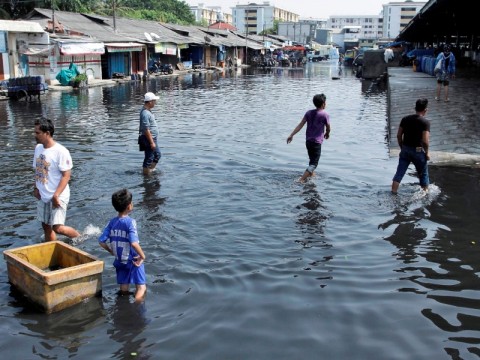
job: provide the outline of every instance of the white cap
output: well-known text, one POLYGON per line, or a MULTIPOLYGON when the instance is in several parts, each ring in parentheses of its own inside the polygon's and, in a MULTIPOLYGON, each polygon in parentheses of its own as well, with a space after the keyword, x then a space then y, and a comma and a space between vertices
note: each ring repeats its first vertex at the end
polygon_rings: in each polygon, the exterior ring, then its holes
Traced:
POLYGON ((147 92, 145 95, 144 102, 150 102, 148 101, 158 100, 159 98, 159 97, 155 95, 155 94, 151 92, 147 92))

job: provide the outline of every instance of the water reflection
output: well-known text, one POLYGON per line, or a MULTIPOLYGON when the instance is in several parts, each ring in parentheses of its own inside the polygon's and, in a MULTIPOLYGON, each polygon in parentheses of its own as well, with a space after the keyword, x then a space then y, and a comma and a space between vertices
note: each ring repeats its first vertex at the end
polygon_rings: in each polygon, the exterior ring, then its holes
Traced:
MULTIPOLYGON (((476 236, 472 236, 471 229, 476 228, 475 234, 480 233, 478 218, 479 213, 475 204, 480 203, 479 193, 467 190, 478 186, 479 169, 465 169, 461 168, 451 169, 431 167, 431 178, 435 180, 435 184, 431 185, 430 194, 422 198, 415 198, 415 193, 407 193, 416 201, 398 200, 392 219, 378 226, 383 229, 393 228, 393 233, 385 238, 399 250, 394 255, 406 265, 396 270, 411 282, 412 286, 399 288, 399 292, 422 294, 437 303, 421 310, 421 314, 432 322, 438 328, 445 332, 460 335, 448 337, 453 341, 475 344, 479 343, 480 321, 480 300, 472 295, 480 289, 479 283, 480 265, 478 259, 478 248, 480 244, 476 236), (473 177, 461 175, 467 173, 478 173, 473 177), (465 212, 466 207, 474 210, 465 212), (467 226, 470 230, 466 231, 467 226)), ((462 352, 452 347, 447 351, 456 357, 462 352)), ((473 353, 480 353, 477 347, 467 349, 473 353)))
POLYGON ((296 207, 299 211, 296 223, 302 228, 305 239, 295 241, 301 243, 303 247, 332 246, 324 240, 324 230, 329 216, 329 212, 322 203, 322 200, 317 190, 317 185, 312 181, 308 181, 303 187, 301 194, 305 201, 296 207))
POLYGON ((118 295, 116 299, 115 303, 109 311, 109 320, 111 320, 113 327, 108 333, 110 338, 119 343, 122 346, 112 354, 119 359, 151 359, 153 355, 149 353, 147 340, 142 334, 149 322, 147 315, 146 306, 145 302, 141 303, 131 302, 131 296, 118 295))
MULTIPOLYGON (((142 185, 143 187, 142 199, 138 202, 137 206, 147 209, 149 213, 154 214, 160 214, 159 208, 165 203, 166 199, 165 197, 160 196, 161 185, 160 180, 160 171, 158 171, 149 176, 144 177, 142 185)), ((160 220, 157 218, 153 219, 151 218, 148 220, 160 220)))
POLYGON ((35 310, 32 311, 32 303, 28 302, 18 291, 12 288, 11 295, 15 301, 12 305, 21 309, 15 316, 24 327, 28 330, 27 334, 34 338, 40 338, 39 346, 35 347, 34 352, 37 357, 44 358, 52 358, 52 353, 64 353, 65 357, 69 356, 73 356, 78 353, 80 348, 88 344, 91 338, 89 331, 97 327, 105 321, 105 314, 101 297, 93 297, 86 300, 81 303, 61 311, 50 314, 44 314, 35 310), (63 351, 58 351, 59 347, 63 351))
MULTIPOLYGON (((0 247, 6 248, 40 242, 41 227, 35 219, 31 188, 34 118, 43 113, 58 121, 57 139, 70 149, 74 161, 68 222, 80 229, 96 229, 85 241, 77 245, 82 250, 103 257, 111 270, 111 259, 98 247, 97 233, 113 215, 110 193, 125 186, 134 193, 135 212, 144 251, 149 254, 150 294, 147 299, 152 325, 143 311, 121 298, 108 301, 97 310, 86 310, 84 319, 72 319, 81 330, 57 327, 42 316, 27 312, 18 299, 11 300, 5 263, 0 262, 0 298, 6 299, 0 308, 3 355, 14 358, 67 358, 65 347, 82 358, 102 351, 103 358, 160 357, 192 358, 251 358, 252 353, 268 358, 318 357, 319 353, 335 354, 338 359, 375 358, 381 350, 388 357, 434 359, 445 357, 445 350, 467 358, 480 337, 475 320, 480 315, 479 298, 478 206, 479 170, 431 169, 431 177, 440 193, 416 199, 417 179, 405 185, 397 201, 388 192, 397 161, 389 158, 386 115, 387 99, 382 87, 360 82, 349 68, 339 68, 335 63, 306 64, 304 70, 290 69, 231 71, 159 78, 74 93, 50 92, 40 103, 0 102, 1 193, 5 194, 1 207, 0 247), (326 92, 332 123, 332 136, 322 153, 320 176, 307 184, 295 184, 306 158, 302 138, 286 147, 285 139, 311 104, 313 93, 326 92), (161 97, 155 109, 161 131, 162 158, 158 174, 145 178, 140 171, 142 156, 137 146, 138 116, 145 91, 156 91, 161 97), (54 347, 59 338, 65 346, 54 347)), ((117 289, 113 270, 104 272, 104 288, 117 289)))

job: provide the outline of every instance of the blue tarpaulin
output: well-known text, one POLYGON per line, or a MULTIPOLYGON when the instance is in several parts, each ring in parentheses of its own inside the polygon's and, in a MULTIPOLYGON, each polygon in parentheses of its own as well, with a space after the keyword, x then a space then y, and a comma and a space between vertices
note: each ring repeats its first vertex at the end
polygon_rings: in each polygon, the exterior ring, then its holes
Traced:
POLYGON ((60 71, 57 75, 56 78, 60 83, 61 85, 66 86, 70 85, 70 81, 78 75, 81 73, 78 70, 76 65, 72 62, 69 67, 69 69, 65 69, 60 71))

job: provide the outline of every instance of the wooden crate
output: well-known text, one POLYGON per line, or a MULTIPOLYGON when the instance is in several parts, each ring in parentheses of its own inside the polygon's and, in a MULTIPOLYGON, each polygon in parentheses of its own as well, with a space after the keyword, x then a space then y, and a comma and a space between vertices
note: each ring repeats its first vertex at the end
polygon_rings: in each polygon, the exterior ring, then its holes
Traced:
POLYGON ((33 303, 39 306, 42 311, 49 313, 58 311, 78 303, 87 298, 100 295, 102 287, 102 274, 104 266, 104 262, 89 254, 72 246, 60 241, 52 241, 3 251, 7 263, 8 277, 10 282, 33 303))

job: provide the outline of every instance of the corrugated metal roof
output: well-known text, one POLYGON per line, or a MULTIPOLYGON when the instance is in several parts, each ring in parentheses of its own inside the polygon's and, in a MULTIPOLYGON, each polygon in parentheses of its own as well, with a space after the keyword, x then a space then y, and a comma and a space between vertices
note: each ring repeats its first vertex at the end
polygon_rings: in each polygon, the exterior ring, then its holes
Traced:
MULTIPOLYGON (((136 41, 144 43, 168 42, 176 44, 184 44, 190 42, 188 38, 166 28, 159 23, 154 21, 143 20, 118 17, 115 18, 115 32, 113 26, 114 24, 113 17, 104 16, 92 14, 84 14, 60 11, 55 11, 55 21, 60 23, 69 30, 79 32, 99 40, 106 42, 121 42, 136 41), (153 42, 151 42, 145 37, 145 33, 153 33, 159 36, 159 38, 154 37, 153 42)), ((29 15, 29 19, 34 20, 46 27, 48 22, 51 18, 51 10, 47 9, 35 8, 29 15)))
MULTIPOLYGON (((258 50, 263 48, 263 44, 253 40, 250 36, 247 40, 232 31, 212 29, 190 25, 169 24, 145 20, 122 18, 115 18, 115 32, 113 28, 113 18, 105 16, 56 11, 55 18, 66 30, 83 34, 92 38, 106 43, 121 42, 139 42, 143 44, 170 43, 178 45, 187 44, 193 44, 201 46, 208 44, 212 46, 245 47, 258 50)), ((31 21, 37 22, 46 28, 52 14, 51 10, 47 9, 36 8, 26 17, 31 21)), ((66 36, 57 32, 56 37, 66 36)))
POLYGON ((37 33, 43 33, 45 32, 40 24, 34 22, 24 21, 0 20, 0 31, 13 32, 37 33))
POLYGON ((263 46, 254 41, 247 40, 230 31, 226 30, 209 29, 209 28, 190 25, 166 24, 162 23, 162 25, 174 31, 187 34, 190 39, 190 42, 199 45, 203 45, 208 44, 214 46, 241 47, 247 47, 252 49, 259 50, 263 48, 263 46))
MULTIPOLYGON (((125 42, 138 40, 137 39, 121 34, 115 33, 107 22, 99 20, 95 21, 86 16, 79 13, 66 12, 62 11, 55 11, 55 22, 61 23, 65 29, 83 34, 93 38, 104 42, 107 41, 113 42, 120 41, 125 42)), ((51 20, 52 11, 49 9, 35 8, 27 17, 30 21, 34 21, 39 23, 46 29, 49 20, 51 20)))
POLYGON ((146 43, 150 43, 149 39, 146 38, 145 33, 158 35, 159 38, 152 36, 153 43, 166 42, 166 43, 181 44, 189 43, 192 41, 188 37, 181 35, 163 26, 159 22, 135 19, 120 18, 116 20, 116 24, 117 32, 127 34, 137 39, 137 41, 141 41, 146 43))

